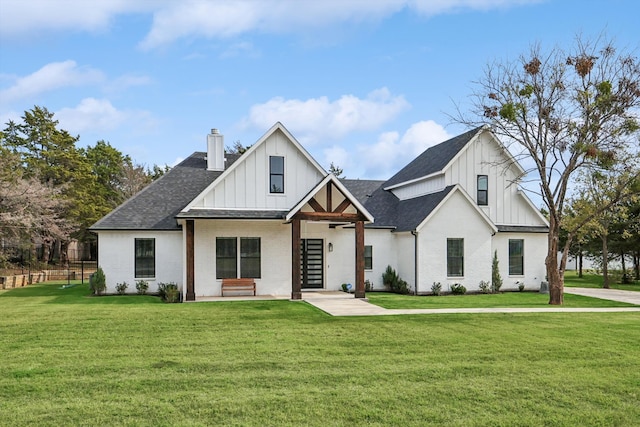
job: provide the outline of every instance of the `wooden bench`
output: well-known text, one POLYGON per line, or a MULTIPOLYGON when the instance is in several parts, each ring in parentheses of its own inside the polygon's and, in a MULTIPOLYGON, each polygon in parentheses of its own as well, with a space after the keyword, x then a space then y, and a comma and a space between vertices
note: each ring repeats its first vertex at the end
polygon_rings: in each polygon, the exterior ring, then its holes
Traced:
POLYGON ((230 278, 226 279, 222 279, 222 283, 221 292, 223 297, 225 291, 252 291, 254 296, 256 295, 256 285, 254 279, 250 278, 230 278))

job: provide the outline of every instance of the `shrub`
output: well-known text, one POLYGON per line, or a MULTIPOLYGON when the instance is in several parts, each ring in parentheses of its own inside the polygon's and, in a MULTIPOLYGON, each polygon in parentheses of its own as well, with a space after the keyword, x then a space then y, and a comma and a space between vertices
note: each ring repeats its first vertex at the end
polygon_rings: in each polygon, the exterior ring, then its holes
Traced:
POLYGON ((440 282, 433 282, 433 284, 431 287, 431 291, 434 296, 440 296, 442 291, 442 286, 440 282))
POLYGON ((516 284, 518 285, 518 289, 521 293, 524 290, 525 286, 526 285, 522 282, 518 282, 520 281, 516 282, 516 284))
POLYGON ((147 281, 145 280, 138 280, 136 283, 136 289, 138 294, 141 295, 145 295, 148 289, 149 285, 147 281))
POLYGON ((365 292, 368 292, 373 290, 373 285, 368 279, 364 281, 365 287, 365 292))
POLYGON ((466 287, 459 283, 456 283, 450 286, 451 292, 452 294, 457 295, 461 295, 466 293, 466 287))
POLYGON ((99 266, 95 273, 92 274, 90 278, 90 288, 94 296, 95 295, 100 295, 104 293, 106 289, 106 278, 104 272, 99 266))
POLYGON ((168 303, 175 303, 179 302, 179 289, 177 284, 173 282, 167 283, 158 283, 158 294, 162 300, 168 303))
POLYGON ((408 283, 404 280, 399 277, 396 283, 396 288, 395 286, 394 292, 401 294, 408 294, 409 290, 408 283))
POLYGON ((347 292, 349 291, 346 283, 342 283, 341 288, 343 292, 347 292))
POLYGON ((395 270, 389 265, 388 265, 385 271, 382 275, 382 279, 383 285, 392 291, 397 287, 397 283, 399 278, 395 270))
POLYGON ((128 284, 125 282, 121 282, 123 283, 117 283, 116 286, 116 291, 118 295, 124 295, 126 292, 127 287, 128 289, 128 284))
POLYGON ((499 270, 499 261, 497 255, 497 251, 494 251, 494 255, 492 263, 492 281, 491 283, 493 293, 498 293, 503 283, 499 270))
POLYGON ((491 284, 487 281, 480 281, 479 286, 480 291, 485 294, 488 294, 492 292, 492 288, 491 284))

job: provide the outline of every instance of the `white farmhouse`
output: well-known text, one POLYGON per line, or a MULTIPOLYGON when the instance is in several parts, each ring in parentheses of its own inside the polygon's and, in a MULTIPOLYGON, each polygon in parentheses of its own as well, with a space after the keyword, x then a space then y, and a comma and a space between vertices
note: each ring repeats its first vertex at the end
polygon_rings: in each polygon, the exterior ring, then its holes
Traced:
POLYGON ((538 288, 545 275, 548 223, 516 184, 524 170, 487 128, 477 128, 428 149, 387 181, 337 179, 322 168, 281 123, 277 123, 242 155, 225 154, 223 137, 214 129, 207 137, 207 152, 196 152, 91 227, 98 236, 99 263, 107 277, 107 292, 115 292, 116 283, 147 280, 153 292, 158 283, 177 282, 185 300, 222 295, 222 281, 234 278, 253 278, 257 295, 288 295, 299 300, 303 291, 340 290, 343 283, 352 283, 357 297, 365 297, 364 280, 369 280, 375 289, 382 289, 381 274, 390 264, 418 295, 430 293, 433 282, 440 282, 444 291, 455 282, 477 291, 480 281, 491 281, 492 254, 497 253, 505 289, 514 289, 522 282, 528 288, 538 288))

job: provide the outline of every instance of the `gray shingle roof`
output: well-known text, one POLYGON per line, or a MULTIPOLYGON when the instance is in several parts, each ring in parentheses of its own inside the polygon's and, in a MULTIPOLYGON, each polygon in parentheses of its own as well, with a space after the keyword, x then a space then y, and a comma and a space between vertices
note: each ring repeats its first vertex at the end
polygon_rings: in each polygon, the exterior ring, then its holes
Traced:
POLYGON ((413 180, 441 171, 470 141, 483 127, 479 127, 474 129, 427 149, 415 159, 397 173, 386 182, 382 187, 387 188, 405 182, 413 180))
POLYGON ((340 179, 340 180, 353 196, 363 205, 364 205, 371 196, 385 181, 375 180, 346 179, 345 179, 340 179))
POLYGON ((449 186, 439 192, 433 193, 419 197, 406 200, 400 200, 389 191, 385 190, 381 187, 371 196, 365 204, 365 208, 374 216, 375 222, 368 227, 388 227, 393 228, 397 231, 413 231, 436 208, 455 186, 449 186))
MULTIPOLYGON (((90 229, 94 231, 105 230, 132 230, 136 229, 151 230, 175 230, 179 229, 175 218, 178 213, 210 184, 223 172, 207 171, 206 152, 196 152, 174 167, 162 177, 152 183, 104 217, 95 223, 90 229)), ((239 155, 226 154, 226 168, 238 159, 239 155)))

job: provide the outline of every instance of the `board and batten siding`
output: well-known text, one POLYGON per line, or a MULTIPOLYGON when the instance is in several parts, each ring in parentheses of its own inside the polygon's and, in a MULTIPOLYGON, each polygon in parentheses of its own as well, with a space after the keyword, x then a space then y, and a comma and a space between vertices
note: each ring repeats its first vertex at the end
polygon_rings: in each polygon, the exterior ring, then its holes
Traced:
POLYGON ((392 190, 393 194, 401 200, 404 200, 418 197, 439 191, 445 188, 445 178, 443 174, 430 178, 418 181, 409 185, 396 188, 392 190))
POLYGON ((459 184, 475 202, 477 195, 477 175, 488 175, 488 205, 480 207, 495 224, 516 225, 545 225, 539 216, 535 213, 519 191, 515 181, 518 177, 519 171, 505 156, 502 149, 489 132, 483 133, 464 150, 460 154, 445 171, 444 186, 459 184))
POLYGON ((198 203, 194 204, 193 208, 234 209, 259 209, 286 210, 293 206, 306 195, 310 188, 316 185, 324 176, 287 137, 283 132, 277 130, 245 157, 241 157, 238 164, 234 164, 227 175, 204 195, 198 203), (269 156, 284 156, 284 193, 278 194, 269 193, 269 156))

